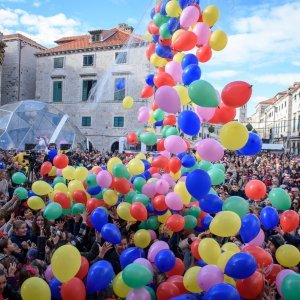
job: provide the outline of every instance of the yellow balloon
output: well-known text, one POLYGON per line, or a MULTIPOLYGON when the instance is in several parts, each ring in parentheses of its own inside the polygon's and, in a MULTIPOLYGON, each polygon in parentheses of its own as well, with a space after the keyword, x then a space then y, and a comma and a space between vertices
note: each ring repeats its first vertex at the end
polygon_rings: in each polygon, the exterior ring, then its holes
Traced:
POLYGON ((196 151, 195 156, 197 160, 197 162, 200 162, 202 159, 196 151))
POLYGON ((123 103, 123 108, 125 109, 129 109, 133 106, 134 102, 133 98, 129 96, 126 96, 123 100, 122 105, 123 103))
POLYGON ((217 262, 217 266, 219 266, 222 270, 223 272, 225 269, 226 265, 229 260, 235 253, 231 251, 226 251, 222 253, 221 254, 218 259, 217 262))
POLYGON ((165 58, 160 57, 155 53, 153 54, 152 54, 150 58, 150 62, 153 66, 158 68, 161 67, 165 66, 168 62, 165 58))
POLYGON ((28 199, 27 203, 30 208, 34 210, 39 210, 45 207, 45 203, 42 198, 41 198, 37 196, 33 196, 28 199))
POLYGON ((169 217, 170 215, 171 217, 171 213, 168 209, 167 212, 163 215, 158 215, 158 221, 163 224, 165 224, 167 220, 169 217))
POLYGON ((177 62, 181 64, 182 60, 185 55, 183 52, 178 52, 178 53, 174 55, 173 60, 173 61, 177 62))
POLYGON ((117 192, 116 192, 113 190, 107 189, 109 190, 106 190, 103 194, 103 199, 106 204, 111 206, 115 205, 118 201, 118 196, 117 192))
POLYGON ((147 183, 152 183, 157 181, 159 179, 155 178, 151 178, 147 180, 147 183))
POLYGON ((202 17, 203 17, 203 21, 210 27, 211 27, 218 21, 219 17, 219 11, 218 7, 217 7, 213 5, 208 5, 203 12, 202 17))
POLYGON ((120 158, 116 157, 112 157, 111 160, 110 158, 107 164, 107 170, 112 174, 113 167, 118 164, 122 164, 122 162, 120 158))
POLYGON ((147 158, 145 154, 141 153, 140 153, 136 155, 135 158, 140 159, 145 159, 146 161, 147 158))
POLYGON ((200 257, 208 264, 216 264, 221 253, 221 250, 219 244, 214 239, 210 238, 205 238, 199 243, 198 250, 200 257))
POLYGON ((74 176, 76 180, 83 181, 87 178, 88 174, 88 170, 84 167, 77 167, 75 171, 75 175, 74 173, 75 176, 74 176))
POLYGON ((226 47, 228 40, 227 36, 225 32, 221 30, 215 30, 211 35, 209 41, 211 48, 216 51, 220 51, 224 49, 226 47))
POLYGON ((239 216, 234 212, 230 211, 221 211, 214 217, 210 224, 210 232, 214 234, 221 237, 228 237, 236 235, 239 231, 241 227, 241 220, 239 216))
POLYGON ((48 194, 49 199, 50 199, 53 203, 54 199, 55 194, 59 192, 58 190, 54 190, 48 194))
POLYGON ((188 191, 187 191, 185 182, 179 182, 175 185, 174 189, 174 193, 175 192, 180 195, 185 206, 186 206, 190 203, 191 197, 191 196, 188 191))
POLYGON ((146 160, 151 163, 152 163, 153 159, 153 157, 151 156, 146 160))
POLYGON ((145 170, 145 166, 143 162, 139 159, 135 158, 128 163, 127 167, 131 175, 137 175, 143 173, 145 170))
POLYGON ((46 182, 41 180, 37 181, 35 181, 32 185, 32 190, 36 195, 40 195, 41 196, 46 195, 53 191, 52 187, 46 182))
POLYGON ((117 275, 113 280, 113 290, 116 295, 121 298, 126 298, 127 294, 133 289, 129 287, 124 283, 124 282, 122 278, 122 272, 121 272, 117 274, 117 275))
POLYGON ((175 174, 171 172, 170 173, 171 177, 176 181, 180 179, 181 177, 181 171, 180 170, 175 174))
POLYGON ((187 270, 185 274, 184 273, 183 281, 184 287, 189 291, 193 293, 198 293, 202 291, 197 282, 197 278, 198 274, 201 269, 201 267, 195 266, 187 270))
POLYGON ((68 281, 74 277, 76 275, 80 268, 81 264, 81 257, 80 253, 77 248, 71 245, 65 245, 60 247, 54 252, 54 253, 51 259, 51 265, 54 276, 61 282, 63 283, 68 281))
POLYGON ((191 102, 191 100, 188 94, 188 90, 187 87, 180 85, 176 85, 178 86, 174 86, 174 88, 177 92, 180 98, 181 104, 182 105, 186 105, 191 102))
POLYGON ((182 33, 186 30, 180 29, 175 32, 174 33, 172 37, 172 43, 176 42, 175 41, 181 33, 182 33))
POLYGON ((224 251, 232 251, 234 253, 239 253, 240 251, 240 249, 235 243, 229 242, 226 243, 220 248, 224 251))
POLYGON ((48 176, 52 177, 56 176, 56 172, 57 170, 55 166, 52 166, 52 168, 50 172, 49 171, 48 176))
POLYGON ((146 128, 146 131, 149 132, 154 132, 155 134, 155 129, 150 127, 146 128))
POLYGON ((179 1, 174 0, 170 0, 172 1, 168 2, 165 9, 168 16, 171 17, 178 18, 180 15, 182 11, 182 10, 178 2, 179 1))
MULTIPOLYGON (((148 123, 153 124, 156 122, 156 121, 153 116, 154 113, 152 109, 150 112, 150 113, 148 121, 148 123)), ((154 132, 153 128, 151 128, 152 133, 153 132, 154 132)), ((147 131, 151 131, 149 130, 148 129, 151 129, 149 128, 147 128, 147 130, 147 131)))
POLYGON ((238 150, 242 148, 247 143, 248 139, 248 131, 246 127, 240 123, 236 121, 232 121, 222 126, 220 133, 220 141, 223 146, 229 150, 238 150))
POLYGON ((72 193, 77 190, 81 190, 85 191, 85 189, 81 181, 77 180, 73 180, 69 182, 68 185, 68 190, 71 194, 72 193))
POLYGON ((120 218, 128 222, 136 221, 136 219, 135 219, 131 216, 130 211, 131 204, 126 202, 122 202, 118 205, 117 209, 117 213, 120 218))
POLYGON ((151 241, 151 237, 150 233, 147 230, 143 229, 139 229, 134 235, 134 242, 135 246, 139 247, 144 248, 148 247, 151 241))
POLYGON ((280 265, 290 268, 294 267, 298 265, 300 261, 300 255, 299 248, 298 250, 295 246, 288 244, 286 244, 281 246, 276 250, 275 256, 280 265))
POLYGON ((48 284, 42 279, 38 277, 30 277, 24 281, 21 287, 21 296, 23 300, 32 300, 36 299, 41 300, 51 300, 51 292, 48 284))
POLYGON ((59 191, 65 193, 69 192, 68 191, 68 188, 64 183, 60 182, 56 184, 55 183, 54 190, 55 191, 59 191))
POLYGON ((75 168, 71 166, 68 166, 62 170, 62 174, 64 178, 68 180, 72 180, 75 179, 75 168))
POLYGON ((152 42, 153 40, 153 38, 151 34, 147 31, 144 35, 145 40, 149 42, 152 42))
POLYGON ((235 287, 236 285, 236 284, 235 280, 231 277, 228 276, 224 274, 224 282, 229 284, 235 287))

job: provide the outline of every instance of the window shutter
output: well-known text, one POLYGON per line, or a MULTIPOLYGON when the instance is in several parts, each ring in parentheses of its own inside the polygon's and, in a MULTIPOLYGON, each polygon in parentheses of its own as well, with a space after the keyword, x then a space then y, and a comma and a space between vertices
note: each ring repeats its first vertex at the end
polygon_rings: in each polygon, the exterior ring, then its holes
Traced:
POLYGON ((83 84, 82 95, 82 101, 86 101, 88 98, 88 82, 87 80, 83 80, 83 84))

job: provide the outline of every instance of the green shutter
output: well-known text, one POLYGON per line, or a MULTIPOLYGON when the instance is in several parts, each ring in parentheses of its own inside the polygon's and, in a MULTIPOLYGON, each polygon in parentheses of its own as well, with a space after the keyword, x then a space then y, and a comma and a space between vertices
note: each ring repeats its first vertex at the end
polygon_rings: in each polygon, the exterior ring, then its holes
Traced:
POLYGON ((53 102, 61 102, 62 100, 62 81, 54 81, 53 84, 53 102))
POLYGON ((91 126, 91 117, 82 117, 82 126, 91 126))
POLYGON ((88 82, 87 80, 83 80, 83 84, 82 95, 82 101, 87 101, 88 97, 88 82))
POLYGON ((114 117, 114 127, 124 127, 124 117, 114 117))

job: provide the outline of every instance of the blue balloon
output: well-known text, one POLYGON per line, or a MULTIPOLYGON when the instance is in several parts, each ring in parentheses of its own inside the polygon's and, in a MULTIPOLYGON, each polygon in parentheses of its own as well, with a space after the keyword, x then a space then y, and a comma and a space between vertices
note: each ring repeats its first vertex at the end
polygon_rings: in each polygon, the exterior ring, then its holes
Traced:
POLYGON ((142 174, 146 179, 147 180, 151 178, 152 176, 152 174, 148 171, 150 170, 147 170, 143 173, 142 174))
POLYGON ((207 172, 199 169, 198 169, 191 171, 188 175, 186 179, 186 187, 189 193, 196 199, 200 199, 204 197, 209 193, 211 186, 211 181, 210 177, 207 172))
POLYGON ((182 152, 184 153, 180 153, 176 155, 181 161, 182 159, 186 154, 186 152, 182 152))
POLYGON ((113 279, 114 275, 114 271, 112 266, 111 263, 105 260, 101 260, 93 264, 90 268, 88 272, 87 279, 87 292, 91 294, 106 289, 109 285, 113 279))
POLYGON ((171 250, 167 249, 166 249, 159 251, 155 257, 155 261, 154 261, 156 266, 160 273, 161 272, 167 272, 171 270, 174 266, 176 262, 176 258, 174 254, 171 250))
POLYGON ((256 134, 252 132, 249 132, 247 144, 242 148, 237 151, 243 155, 255 155, 259 153, 261 151, 262 147, 262 141, 259 135, 256 134))
POLYGON ((187 171, 182 173, 182 177, 186 176, 190 173, 187 171))
POLYGON ((143 163, 145 167, 145 170, 147 170, 151 168, 151 164, 148 160, 144 159, 141 159, 141 160, 143 163))
POLYGON ((119 90, 123 90, 125 87, 125 78, 119 78, 116 83, 116 89, 119 90))
POLYGON ((51 161, 53 161, 54 157, 56 156, 58 152, 57 153, 57 149, 53 149, 49 151, 48 154, 51 161))
POLYGON ((134 180, 139 177, 142 178, 144 178, 146 181, 146 177, 142 174, 137 174, 139 175, 135 175, 131 178, 131 182, 134 183, 134 180))
POLYGON ((152 201, 149 201, 148 205, 146 207, 148 213, 152 213, 153 214, 155 209, 154 208, 152 201))
POLYGON ((182 69, 185 69, 187 66, 195 64, 196 65, 198 65, 198 60, 196 56, 196 55, 189 53, 190 54, 186 54, 183 58, 181 63, 182 69))
POLYGON ((101 230, 101 234, 103 238, 103 239, 112 244, 119 244, 121 241, 121 234, 119 228, 114 224, 108 223, 104 225, 101 230))
POLYGON ((98 207, 91 213, 90 220, 94 228, 99 232, 101 232, 102 227, 106 224, 108 223, 108 215, 105 209, 98 207))
POLYGON ((197 264, 198 262, 198 266, 203 267, 207 265, 206 261, 205 263, 201 258, 200 260, 198 260, 197 264))
POLYGON ((182 9, 183 9, 188 6, 191 6, 193 4, 199 4, 199 0, 180 0, 178 1, 181 8, 182 9))
POLYGON ((256 261, 252 255, 248 253, 244 252, 240 252, 235 254, 230 258, 225 267, 225 274, 233 278, 238 279, 244 279, 250 277, 256 270, 257 266, 256 261))
POLYGON ((183 70, 182 77, 184 85, 189 85, 193 82, 200 79, 201 77, 201 70, 198 64, 192 64, 190 65, 189 65, 183 70))
POLYGON ((226 300, 224 299, 231 300, 239 300, 241 299, 238 292, 236 288, 229 284, 225 283, 220 283, 211 287, 206 293, 203 298, 203 300, 226 300))
POLYGON ((159 121, 154 124, 156 125, 154 126, 159 127, 163 126, 163 121, 159 121))
POLYGON ((184 294, 176 297, 172 297, 171 300, 196 300, 198 299, 195 295, 191 294, 184 294))
POLYGON ((147 75, 147 76, 145 80, 146 84, 152 86, 154 86, 154 74, 151 74, 147 75))
POLYGON ((172 34, 178 30, 180 29, 180 19, 178 18, 170 18, 167 23, 167 27, 169 32, 172 34))
POLYGON ((152 8, 151 13, 150 11, 150 16, 152 20, 153 18, 156 13, 155 12, 155 8, 152 8))
POLYGON ((167 15, 166 11, 166 7, 167 3, 171 0, 163 0, 160 7, 160 14, 165 15, 167 15))
POLYGON ((183 110, 178 117, 178 125, 181 131, 188 135, 193 136, 197 135, 200 129, 201 124, 200 119, 197 114, 193 111, 189 110, 183 110))
POLYGON ((223 202, 218 195, 212 194, 208 194, 203 198, 199 200, 200 209, 206 212, 211 214, 215 214, 221 211, 222 211, 223 202))
POLYGON ((193 155, 189 154, 185 154, 181 160, 182 165, 186 168, 189 168, 193 167, 196 163, 196 159, 193 155))
POLYGON ((253 214, 248 214, 241 218, 242 223, 240 231, 240 235, 244 243, 247 243, 254 239, 258 234, 260 230, 261 225, 259 219, 253 214))
POLYGON ((265 206, 260 213, 260 220, 262 224, 266 230, 270 230, 276 227, 279 221, 279 217, 278 213, 276 209, 270 206, 265 206))
POLYGON ((28 198, 32 197, 33 196, 37 196, 31 189, 28 193, 28 198))
POLYGON ((165 46, 158 44, 156 44, 155 51, 157 55, 163 58, 172 58, 173 56, 171 48, 169 46, 165 46))
POLYGON ((95 195, 99 194, 102 190, 102 188, 98 186, 94 187, 89 187, 87 188, 87 192, 91 195, 95 195))
POLYGON ((134 262, 136 259, 141 258, 145 258, 145 254, 142 248, 138 247, 131 247, 126 249, 121 253, 120 258, 120 263, 123 269, 128 265, 134 262))
POLYGON ((159 41, 159 35, 154 35, 153 33, 152 37, 154 41, 154 42, 158 43, 159 41))
POLYGON ((205 230, 208 230, 211 222, 213 219, 213 217, 209 215, 205 216, 201 221, 201 228, 205 230))
POLYGON ((62 283, 60 282, 55 278, 54 278, 49 282, 49 286, 51 291, 51 297, 55 299, 60 299, 58 300, 62 299, 61 296, 60 290, 61 290, 62 283))

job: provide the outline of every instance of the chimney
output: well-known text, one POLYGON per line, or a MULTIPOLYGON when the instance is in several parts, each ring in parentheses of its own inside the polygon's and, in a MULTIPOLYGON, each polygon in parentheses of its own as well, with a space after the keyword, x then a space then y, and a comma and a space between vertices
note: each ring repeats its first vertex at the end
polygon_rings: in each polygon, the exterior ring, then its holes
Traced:
POLYGON ((124 23, 120 23, 119 25, 118 23, 118 29, 119 29, 130 34, 134 31, 134 28, 133 27, 128 25, 129 24, 124 23))

